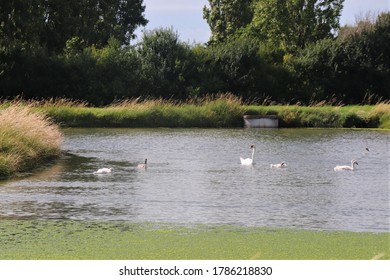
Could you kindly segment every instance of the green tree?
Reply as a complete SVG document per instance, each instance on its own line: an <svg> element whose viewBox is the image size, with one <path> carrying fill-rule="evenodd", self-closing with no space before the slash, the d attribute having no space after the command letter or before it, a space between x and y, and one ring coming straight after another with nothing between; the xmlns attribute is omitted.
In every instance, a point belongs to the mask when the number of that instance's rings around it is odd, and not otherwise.
<svg viewBox="0 0 390 280"><path fill-rule="evenodd" d="M38 34L42 29L42 15L43 11L40 4L40 0L0 0L0 47L4 50L11 50L17 48L30 48L38 43Z"/></svg>
<svg viewBox="0 0 390 280"><path fill-rule="evenodd" d="M350 27L342 33L335 39L324 39L310 45L300 52L290 61L295 78L292 88L299 100L303 101L328 99L332 96L347 104L364 102L369 103L381 100L387 100L390 95L390 83L389 79L390 73L390 12L379 15L375 22L358 22L356 26Z"/></svg>
<svg viewBox="0 0 390 280"><path fill-rule="evenodd" d="M114 38L123 44L128 44L134 36L134 32L137 27L146 25L147 21L144 16L145 7L142 0L27 0L2 0L0 3L0 44L3 46L21 45L31 46L32 43L38 43L41 47L46 47L49 51L58 53L62 51L68 40L75 37L79 37L84 43L84 47L94 45L98 47L102 47L106 46L110 38Z"/></svg>
<svg viewBox="0 0 390 280"><path fill-rule="evenodd" d="M140 78L142 83L142 92L145 96L149 96L169 98L173 97L179 99L187 97L187 88L188 82L196 68L192 62L190 46L180 41L177 32L174 32L172 28L159 28L154 30L145 32L140 43L136 48L141 62Z"/></svg>
<svg viewBox="0 0 390 280"><path fill-rule="evenodd" d="M85 46L89 46L94 45L98 47L102 47L106 46L110 38L114 38L123 44L128 44L133 37L136 27L146 25L147 21L143 15L145 8L142 4L144 0L107 0L103 1L99 0L47 0L42 2L45 8L44 15L44 31L41 36L41 42L47 46L49 50L60 51L64 48L67 40L74 37L80 37L84 42Z"/></svg>
<svg viewBox="0 0 390 280"><path fill-rule="evenodd" d="M254 34L261 39L271 42L275 47L279 47L289 52L294 52L305 47L309 43L319 40L333 37L339 26L339 20L343 6L344 0L258 0L254 5L254 15L250 27L251 34Z"/></svg>
<svg viewBox="0 0 390 280"><path fill-rule="evenodd" d="M211 30L211 34L210 43L216 43L224 41L227 37L233 34L240 28L245 26L251 21L252 17L251 2L254 0L209 0L209 7L204 6L203 11L203 17L209 25Z"/></svg>
<svg viewBox="0 0 390 280"><path fill-rule="evenodd" d="M222 92L230 92L241 97L245 100L258 101L269 98L273 100L281 100L285 98L289 76L286 70L277 65L272 65L265 60L261 55L259 51L259 42L250 38L232 37L228 41L213 45L206 48L196 48L192 50L196 52L197 61L201 62L198 67L200 74L199 93L206 94Z"/></svg>

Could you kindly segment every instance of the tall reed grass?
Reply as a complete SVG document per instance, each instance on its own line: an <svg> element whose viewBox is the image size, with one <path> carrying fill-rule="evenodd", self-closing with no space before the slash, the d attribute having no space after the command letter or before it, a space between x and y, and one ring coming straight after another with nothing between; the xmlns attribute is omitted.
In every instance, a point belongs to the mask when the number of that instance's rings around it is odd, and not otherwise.
<svg viewBox="0 0 390 280"><path fill-rule="evenodd" d="M61 152L60 148L62 136L58 126L50 121L44 114L33 111L32 107L16 103L10 104L2 104L0 107L0 177L8 177L16 173L34 168L49 159L54 158L59 156Z"/></svg>
<svg viewBox="0 0 390 280"><path fill-rule="evenodd" d="M314 103L309 106L291 105L247 105L239 98L229 93L190 99L185 101L157 99L143 99L139 98L118 101L103 108L89 107L87 103L63 100L48 100L39 102L34 105L53 119L58 124L69 127L200 127L207 128L212 127L216 128L223 127L243 127L243 115L247 114L264 115L278 115L280 127L323 127L340 128L347 127L370 128L383 128L390 129L390 102L382 102L375 105L353 106L346 106L325 102Z"/></svg>
<svg viewBox="0 0 390 280"><path fill-rule="evenodd" d="M173 100L153 99L139 99L121 100L102 108L90 107L84 103L77 104L71 101L68 104L62 100L58 101L37 103L33 106L44 112L60 125L70 127L236 127L241 126L244 109L242 105L241 99L229 94L223 94L215 96L199 99L199 98L187 100L183 102Z"/></svg>
<svg viewBox="0 0 390 280"><path fill-rule="evenodd" d="M312 103L308 106L302 106L298 103L294 105L289 104L285 105L257 105L245 104L241 99L231 93L206 96L202 98L194 98L183 101L159 99L138 98L117 101L105 107L90 107L88 103L63 99L53 99L37 101L17 101L49 116L55 123L65 127L128 127L132 128L145 127L193 127L212 128L243 127L243 115L247 114L262 115L278 115L280 127L319 127L342 128L373 128L390 129L390 104L387 100L373 105L361 105L345 106L339 103L334 103L333 99L327 101Z"/></svg>

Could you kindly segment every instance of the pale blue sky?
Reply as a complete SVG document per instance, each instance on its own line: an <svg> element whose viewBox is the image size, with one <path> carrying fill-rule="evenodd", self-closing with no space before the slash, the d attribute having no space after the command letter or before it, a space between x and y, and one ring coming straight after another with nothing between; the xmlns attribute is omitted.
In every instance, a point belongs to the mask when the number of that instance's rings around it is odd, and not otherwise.
<svg viewBox="0 0 390 280"><path fill-rule="evenodd" d="M160 27L171 27L178 32L179 36L182 41L193 43L194 42L203 43L207 42L210 36L210 30L208 25L203 18L203 7L208 4L208 0L143 0L146 6L145 17L150 21L144 29L151 30ZM390 0L345 0L344 7L341 19L341 25L355 23L356 16L361 17L365 15L369 12L376 14L382 11L389 11L390 7ZM141 30L137 30L136 34L141 38Z"/></svg>

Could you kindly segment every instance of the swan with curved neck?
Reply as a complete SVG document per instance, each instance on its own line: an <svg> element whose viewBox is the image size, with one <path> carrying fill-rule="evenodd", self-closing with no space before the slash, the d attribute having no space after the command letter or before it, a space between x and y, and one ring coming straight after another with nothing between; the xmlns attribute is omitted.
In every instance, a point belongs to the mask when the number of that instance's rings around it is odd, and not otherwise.
<svg viewBox="0 0 390 280"><path fill-rule="evenodd" d="M340 166L338 166L334 167L334 171L341 171L345 170L349 171L353 171L354 169L355 164L358 165L358 163L355 159L351 160L351 166L346 165Z"/></svg>
<svg viewBox="0 0 390 280"><path fill-rule="evenodd" d="M245 159L241 157L240 156L241 165L253 165L254 163L255 146L256 145L251 145L250 148L251 150L252 148L252 154L251 158L247 158Z"/></svg>

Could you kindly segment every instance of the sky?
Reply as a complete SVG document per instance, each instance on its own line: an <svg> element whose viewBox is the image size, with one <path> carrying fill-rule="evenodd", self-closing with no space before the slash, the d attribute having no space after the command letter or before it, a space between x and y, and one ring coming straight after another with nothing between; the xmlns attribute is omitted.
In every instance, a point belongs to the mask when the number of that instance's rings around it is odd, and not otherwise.
<svg viewBox="0 0 390 280"><path fill-rule="evenodd" d="M139 39L142 37L142 30L152 30L160 27L171 28L178 33L181 41L192 43L207 43L211 33L208 24L203 18L203 7L209 3L208 0L143 0L146 7L145 16L149 23L144 27L137 30L136 34ZM357 18L362 18L369 12L374 15L380 12L390 10L390 0L345 0L344 7L340 21L341 25L350 24L354 24Z"/></svg>

